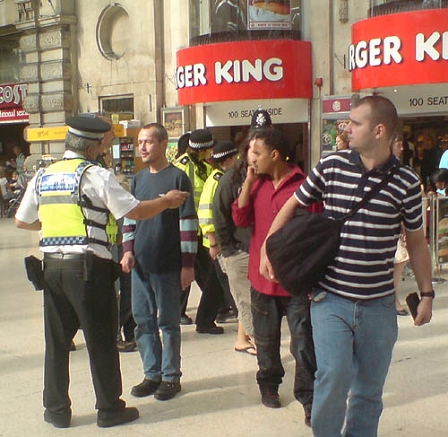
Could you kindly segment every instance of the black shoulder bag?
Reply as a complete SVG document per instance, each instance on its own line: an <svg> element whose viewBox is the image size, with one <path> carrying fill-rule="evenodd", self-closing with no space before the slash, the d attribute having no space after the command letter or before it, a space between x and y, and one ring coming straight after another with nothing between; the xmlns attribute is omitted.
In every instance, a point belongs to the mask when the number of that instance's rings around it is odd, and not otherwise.
<svg viewBox="0 0 448 437"><path fill-rule="evenodd" d="M272 265L277 279L282 286L293 295L299 295L307 291L321 280L329 264L335 259L340 247L340 232L345 221L352 216L372 198L392 179L397 167L394 167L383 180L371 189L354 207L349 213L338 219L327 218L317 213L309 213L303 210L288 223L267 238L266 247L267 255Z"/></svg>

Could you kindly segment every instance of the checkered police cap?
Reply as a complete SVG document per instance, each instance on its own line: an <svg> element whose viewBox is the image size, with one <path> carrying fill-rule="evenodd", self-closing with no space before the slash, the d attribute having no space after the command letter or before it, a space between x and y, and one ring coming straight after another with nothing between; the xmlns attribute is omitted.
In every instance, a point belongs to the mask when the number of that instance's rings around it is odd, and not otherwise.
<svg viewBox="0 0 448 437"><path fill-rule="evenodd" d="M211 157L212 159L217 160L222 160L222 159L232 155L236 154L238 151L233 142L231 141L221 141L223 142L218 142L213 148L213 153Z"/></svg>
<svg viewBox="0 0 448 437"><path fill-rule="evenodd" d="M192 132L189 139L189 147L196 150L212 148L215 145L211 132L206 129L199 129Z"/></svg>

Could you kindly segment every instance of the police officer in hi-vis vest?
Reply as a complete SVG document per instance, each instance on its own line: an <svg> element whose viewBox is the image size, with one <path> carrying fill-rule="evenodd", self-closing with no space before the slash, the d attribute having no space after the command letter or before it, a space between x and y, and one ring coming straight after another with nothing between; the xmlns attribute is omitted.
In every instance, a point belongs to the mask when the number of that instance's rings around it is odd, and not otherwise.
<svg viewBox="0 0 448 437"><path fill-rule="evenodd" d="M209 252L215 272L223 291L223 303L228 308L232 308L233 313L237 313L237 307L232 293L229 284L219 242L215 234L215 223L213 211L213 206L215 194L220 180L226 171L233 167L236 161L238 151L235 145L232 141L222 141L214 145L211 161L216 167L212 172L205 182L200 199L198 213L199 224L203 235L203 245Z"/></svg>
<svg viewBox="0 0 448 437"><path fill-rule="evenodd" d="M196 316L196 332L204 334L223 334L224 329L214 323L222 302L224 292L218 278L207 248L203 244L202 234L199 229L198 240L198 248L195 263L195 279L200 288L202 293ZM198 129L189 134L188 145L185 151L173 164L185 172L188 176L191 182L194 192L194 197L196 210L199 210L199 203L205 182L213 170L211 166L207 161L211 156L213 147L215 142L210 131L206 129ZM182 291L181 303L182 307L181 324L191 324L192 320L185 314L186 307L189 294L189 287Z"/></svg>
<svg viewBox="0 0 448 437"><path fill-rule="evenodd" d="M150 218L168 208L178 208L189 194L173 190L154 200L140 202L120 186L113 174L92 162L97 157L103 135L111 129L110 124L98 118L71 117L66 120L69 128L66 138L66 150L61 160L38 172L30 182L15 218L16 226L25 229L41 231L40 247L44 255L44 306L45 354L43 404L45 408L44 420L59 428L69 427L71 418L71 401L69 395L69 347L78 328L82 328L89 355L92 379L96 396L97 422L98 427L110 427L135 420L140 415L136 408L128 408L121 398L122 386L119 357L116 345L117 317L117 305L114 282L119 272L119 265L112 262L107 229L110 214L119 219L124 216L138 220Z"/></svg>

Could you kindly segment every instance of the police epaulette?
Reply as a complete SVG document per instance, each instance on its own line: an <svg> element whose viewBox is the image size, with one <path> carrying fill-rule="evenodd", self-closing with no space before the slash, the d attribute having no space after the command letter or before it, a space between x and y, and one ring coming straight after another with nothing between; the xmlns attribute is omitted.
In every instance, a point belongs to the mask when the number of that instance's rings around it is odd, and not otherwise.
<svg viewBox="0 0 448 437"><path fill-rule="evenodd" d="M184 156L180 161L180 163L184 165L188 163L189 163L190 160L188 156Z"/></svg>
<svg viewBox="0 0 448 437"><path fill-rule="evenodd" d="M213 176L215 180L220 181L218 180L222 177L223 173L219 172L218 172L213 175L215 176Z"/></svg>

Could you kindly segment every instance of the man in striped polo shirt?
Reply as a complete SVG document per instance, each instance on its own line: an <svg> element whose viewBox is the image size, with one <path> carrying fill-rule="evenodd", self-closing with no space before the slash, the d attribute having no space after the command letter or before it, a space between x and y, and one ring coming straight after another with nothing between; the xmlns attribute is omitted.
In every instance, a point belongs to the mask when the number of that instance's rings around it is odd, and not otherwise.
<svg viewBox="0 0 448 437"><path fill-rule="evenodd" d="M422 226L421 183L414 170L400 164L391 152L390 141L398 120L396 109L388 99L378 96L370 96L358 100L353 106L346 130L351 148L323 158L296 192L286 203L272 224L268 236L291 220L297 207L305 207L322 199L325 203L324 215L337 218L347 214L361 198L396 167L395 172L387 186L345 223L341 232L341 245L337 256L328 268L324 277L312 293L311 313L317 365L312 415L312 428L315 437L340 437L345 422L344 437L376 437L382 406L382 392L397 335L397 326L393 277L393 261L401 224L404 224L408 248L415 275L422 297L414 324L419 326L431 321L433 296L430 257ZM273 271L263 249L260 268L264 276L273 277Z"/></svg>

